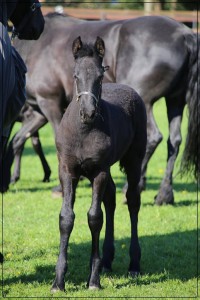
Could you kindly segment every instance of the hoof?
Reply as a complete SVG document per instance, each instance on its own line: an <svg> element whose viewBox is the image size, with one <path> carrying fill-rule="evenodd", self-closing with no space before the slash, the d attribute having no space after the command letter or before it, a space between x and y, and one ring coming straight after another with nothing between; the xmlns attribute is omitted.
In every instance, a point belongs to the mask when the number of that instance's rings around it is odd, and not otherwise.
<svg viewBox="0 0 200 300"><path fill-rule="evenodd" d="M64 288L59 288L59 286L54 282L50 291L52 292L50 293L55 293L61 291L61 292L65 292L65 288L63 287Z"/></svg>
<svg viewBox="0 0 200 300"><path fill-rule="evenodd" d="M172 186L167 180L166 182L162 183L159 190L158 194L154 197L155 203L157 205L169 204L173 205L174 203L174 196Z"/></svg>
<svg viewBox="0 0 200 300"><path fill-rule="evenodd" d="M89 290L98 290L102 287L95 285L91 285L90 287L89 285Z"/></svg>
<svg viewBox="0 0 200 300"><path fill-rule="evenodd" d="M50 182L50 179L49 178L45 178L41 181L45 183L47 182Z"/></svg>
<svg viewBox="0 0 200 300"><path fill-rule="evenodd" d="M49 171L49 172L45 174L43 180L41 181L46 182L50 182L51 171Z"/></svg>
<svg viewBox="0 0 200 300"><path fill-rule="evenodd" d="M57 292L61 290L56 288L51 288L50 292L52 293L56 293Z"/></svg>
<svg viewBox="0 0 200 300"><path fill-rule="evenodd" d="M128 273L128 277L129 276L133 278L135 278L139 276L140 274L140 272L136 271L129 271Z"/></svg>
<svg viewBox="0 0 200 300"><path fill-rule="evenodd" d="M19 179L19 177L11 177L10 183L13 184L15 184Z"/></svg>
<svg viewBox="0 0 200 300"><path fill-rule="evenodd" d="M168 205L166 204L173 205L174 203L174 198L173 193L171 193L164 197L164 196L159 193L159 194L154 197L154 204L160 206L164 204L165 204Z"/></svg>

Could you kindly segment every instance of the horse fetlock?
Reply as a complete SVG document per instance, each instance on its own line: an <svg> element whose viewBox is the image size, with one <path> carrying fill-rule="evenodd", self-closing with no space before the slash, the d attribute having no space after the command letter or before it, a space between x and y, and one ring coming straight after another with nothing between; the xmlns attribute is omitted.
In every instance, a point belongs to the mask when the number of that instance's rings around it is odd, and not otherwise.
<svg viewBox="0 0 200 300"><path fill-rule="evenodd" d="M87 287L91 290L99 290L101 287L100 283L99 285L89 284L89 287Z"/></svg>
<svg viewBox="0 0 200 300"><path fill-rule="evenodd" d="M100 263L101 265L100 259L96 259L94 260L93 260L91 273L89 277L89 279L87 285L89 289L99 289L101 288L100 281Z"/></svg>
<svg viewBox="0 0 200 300"><path fill-rule="evenodd" d="M104 258L102 260L102 264L100 270L102 273L108 273L112 272L112 261L108 259L108 260Z"/></svg>
<svg viewBox="0 0 200 300"><path fill-rule="evenodd" d="M15 176L17 175L13 175L11 178L10 183L14 183L13 184L17 182L19 180L20 176L19 175Z"/></svg>
<svg viewBox="0 0 200 300"><path fill-rule="evenodd" d="M50 182L51 171L49 168L46 172L45 170L45 176L44 174L43 182Z"/></svg>
<svg viewBox="0 0 200 300"><path fill-rule="evenodd" d="M158 193L154 198L155 202L155 204L160 206L161 205L165 204L169 204L173 205L174 203L174 197L173 190L171 185L165 185L161 187Z"/></svg>
<svg viewBox="0 0 200 300"><path fill-rule="evenodd" d="M65 283L63 279L63 281L59 283L57 279L56 278L53 284L52 283L51 292L54 293L59 291L63 291L64 293L65 289Z"/></svg>

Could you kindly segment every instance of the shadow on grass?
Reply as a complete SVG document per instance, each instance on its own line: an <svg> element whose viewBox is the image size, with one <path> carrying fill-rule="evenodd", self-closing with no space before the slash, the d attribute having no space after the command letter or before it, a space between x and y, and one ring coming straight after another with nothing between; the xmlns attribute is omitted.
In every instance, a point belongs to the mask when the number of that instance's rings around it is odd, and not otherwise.
<svg viewBox="0 0 200 300"><path fill-rule="evenodd" d="M174 181L173 185L173 189L178 192L184 191L191 192L197 192L197 184L185 181L186 182L178 182ZM161 182L162 179L158 177L152 177L148 178L147 176L147 181L146 190L154 190L157 192L158 192ZM116 187L118 190L122 190L126 182L126 181L125 177L121 176L119 178L119 176L117 177L113 177L114 181L115 181Z"/></svg>
<svg viewBox="0 0 200 300"><path fill-rule="evenodd" d="M182 281L187 281L196 277L197 277L197 230L191 230L193 231L179 232L164 235L144 236L139 239L142 250L141 269L142 276L141 274L137 279L127 278L125 282L117 286L117 288L121 288L127 286L131 283L139 285L146 285L154 283L167 281L169 279L178 279ZM89 259L91 248L91 242L76 244L70 242L69 249L69 253L68 257L69 261L69 268L66 277L66 282L71 285L85 285L89 271ZM38 256L34 273L30 274L24 274L2 280L4 286L20 283L24 284L31 283L46 283L50 285L52 284L55 274L55 265L44 265L45 259L45 249L41 255L41 265L38 265ZM126 236L125 238L116 240L115 243L115 258L113 264L113 272L110 274L105 274L102 276L118 279L125 276L126 278L129 262L129 245L130 239ZM57 246L52 249L53 257L57 250ZM35 256L33 251L31 259L29 260L34 260ZM101 249L103 241L100 241Z"/></svg>

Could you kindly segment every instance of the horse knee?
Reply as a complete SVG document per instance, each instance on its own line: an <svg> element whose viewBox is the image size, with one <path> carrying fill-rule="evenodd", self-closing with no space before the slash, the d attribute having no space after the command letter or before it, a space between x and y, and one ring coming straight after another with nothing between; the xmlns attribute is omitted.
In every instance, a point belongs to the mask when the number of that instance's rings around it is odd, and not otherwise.
<svg viewBox="0 0 200 300"><path fill-rule="evenodd" d="M103 213L101 209L98 210L100 211L96 211L96 212L91 209L90 209L88 213L88 222L90 229L92 233L100 232L101 229L103 224Z"/></svg>
<svg viewBox="0 0 200 300"><path fill-rule="evenodd" d="M21 149L21 146L22 148L24 144L26 140L27 139L22 136L16 136L13 140L12 144L13 150L15 154Z"/></svg>
<svg viewBox="0 0 200 300"><path fill-rule="evenodd" d="M163 137L161 133L159 132L157 132L157 133L149 137L147 141L148 141L147 146L148 144L148 147L156 148L156 147L163 139Z"/></svg>
<svg viewBox="0 0 200 300"><path fill-rule="evenodd" d="M70 234L72 230L74 225L75 215L73 211L71 210L69 211L67 211L65 215L62 215L62 213L60 213L59 218L59 225L60 231L61 233L69 235Z"/></svg>

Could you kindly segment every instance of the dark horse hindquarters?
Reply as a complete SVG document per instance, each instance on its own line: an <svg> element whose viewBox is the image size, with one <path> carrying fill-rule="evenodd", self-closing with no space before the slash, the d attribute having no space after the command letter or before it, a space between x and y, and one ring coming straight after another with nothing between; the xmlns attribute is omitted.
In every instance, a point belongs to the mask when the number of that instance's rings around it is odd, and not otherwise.
<svg viewBox="0 0 200 300"><path fill-rule="evenodd" d="M67 251L70 235L73 228L75 216L73 209L75 198L75 193L79 178L82 174L89 179L92 185L92 202L88 214L88 223L92 238L92 248L90 262L90 272L88 283L90 289L100 288L100 273L101 261L99 253L99 237L103 222L103 214L100 202L104 203L106 215L106 229L103 250L102 266L107 270L111 270L114 253L114 222L115 200L115 186L110 173L110 167L118 160L127 176L128 188L126 195L131 223L131 234L129 274L135 277L140 271L140 258L141 254L137 232L138 215L140 207L140 194L138 185L140 178L142 161L146 151L146 116L145 107L139 95L128 86L115 84L106 84L103 89L105 94L101 95L101 84L103 77L102 59L105 50L103 41L98 37L94 46L82 44L80 37L73 42L73 51L76 62L74 76L74 96L63 117L56 135L56 143L59 161L59 176L63 191L63 202L59 218L60 238L60 251L56 267L56 277L52 287L52 291L65 290L64 276L67 270Z"/></svg>

